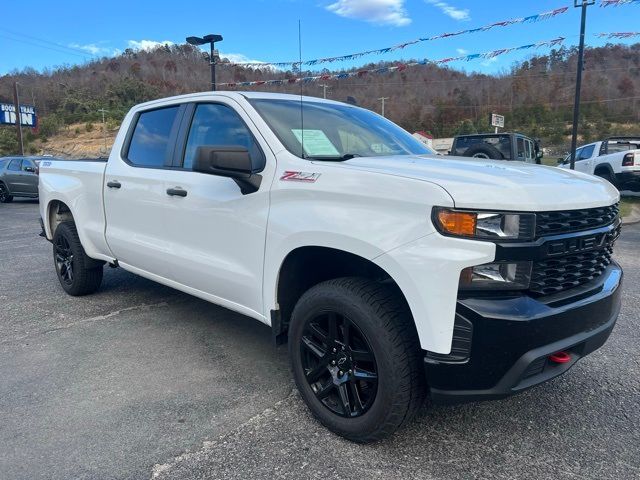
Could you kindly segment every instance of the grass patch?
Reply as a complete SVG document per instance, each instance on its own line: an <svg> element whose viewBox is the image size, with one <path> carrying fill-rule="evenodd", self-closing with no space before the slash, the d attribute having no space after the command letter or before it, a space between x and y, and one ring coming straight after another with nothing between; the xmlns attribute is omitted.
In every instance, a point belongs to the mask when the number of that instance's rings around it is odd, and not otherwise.
<svg viewBox="0 0 640 480"><path fill-rule="evenodd" d="M620 215L623 217L628 216L631 212L634 205L638 208L640 208L640 197L622 197L620 203Z"/></svg>

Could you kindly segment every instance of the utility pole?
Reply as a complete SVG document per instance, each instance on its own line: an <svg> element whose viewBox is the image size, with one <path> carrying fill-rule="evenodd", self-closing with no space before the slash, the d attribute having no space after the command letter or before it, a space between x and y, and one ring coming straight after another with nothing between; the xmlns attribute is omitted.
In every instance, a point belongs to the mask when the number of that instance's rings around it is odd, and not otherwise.
<svg viewBox="0 0 640 480"><path fill-rule="evenodd" d="M323 89L323 98L326 99L327 97L327 88L331 87L330 86L326 84L321 84L317 86L324 88Z"/></svg>
<svg viewBox="0 0 640 480"><path fill-rule="evenodd" d="M381 97L377 99L381 101L381 114L384 118L385 114L385 100L387 100L391 97Z"/></svg>
<svg viewBox="0 0 640 480"><path fill-rule="evenodd" d="M582 79L584 48L584 43L587 7L591 5L595 4L595 0L574 0L574 7L581 7L581 22L577 70L573 117L571 148L570 165L570 169L575 169L575 156L577 145L577 134L579 119L581 85Z"/></svg>
<svg viewBox="0 0 640 480"><path fill-rule="evenodd" d="M103 133L104 147L104 151L106 155L107 149L107 139L106 130L105 117L105 113L108 113L109 111L102 108L97 111L102 113L102 127Z"/></svg>
<svg viewBox="0 0 640 480"><path fill-rule="evenodd" d="M18 83L16 80L14 83L14 94L15 116L18 142L20 147L20 155L24 156L24 149L22 133L21 126L21 118L19 102L18 87Z"/></svg>

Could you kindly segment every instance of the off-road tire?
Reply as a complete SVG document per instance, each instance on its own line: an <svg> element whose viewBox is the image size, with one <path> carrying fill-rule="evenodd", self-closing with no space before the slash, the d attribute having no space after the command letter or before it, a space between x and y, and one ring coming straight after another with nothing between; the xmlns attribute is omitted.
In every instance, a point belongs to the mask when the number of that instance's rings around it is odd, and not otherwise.
<svg viewBox="0 0 640 480"><path fill-rule="evenodd" d="M485 143L479 143L471 146L465 151L464 156L469 157L481 158L490 159L497 159L495 160L505 159L501 152L494 147Z"/></svg>
<svg viewBox="0 0 640 480"><path fill-rule="evenodd" d="M103 276L103 262L97 261L87 256L81 243L74 222L62 222L56 229L53 239L53 255L54 265L59 280L62 287L69 295L76 296L86 295L95 292L100 286ZM66 274L65 267L61 267L59 245L66 242L71 259L68 263L71 265L72 276L70 281Z"/></svg>
<svg viewBox="0 0 640 480"><path fill-rule="evenodd" d="M345 277L323 282L309 289L298 301L293 311L289 329L289 353L293 375L301 396L317 420L331 431L352 441L366 443L377 441L390 435L412 418L424 402L426 391L423 362L417 334L409 309L397 288L365 278ZM301 346L303 333L306 323L326 312L336 312L355 324L366 337L375 356L378 378L376 395L369 408L358 417L352 418L337 415L321 402L308 381L303 367Z"/></svg>

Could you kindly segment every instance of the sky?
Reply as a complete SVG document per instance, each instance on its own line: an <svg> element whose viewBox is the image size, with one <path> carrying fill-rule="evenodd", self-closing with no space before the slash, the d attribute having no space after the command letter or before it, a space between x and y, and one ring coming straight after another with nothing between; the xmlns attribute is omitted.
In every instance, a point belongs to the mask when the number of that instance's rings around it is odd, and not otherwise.
<svg viewBox="0 0 640 480"><path fill-rule="evenodd" d="M342 55L386 47L418 38L479 27L499 21L528 16L570 5L569 12L546 21L514 25L466 35L419 43L389 54L368 56L349 62L326 64L331 69L348 68L382 60L417 59L432 60L529 44L562 36L566 37L565 46L577 45L580 22L580 8L573 8L573 0L249 0L195 2L115 0L104 2L32 0L7 2L3 7L4 22L0 23L0 76L29 66L38 70L64 65L82 64L98 57L115 55L127 48L145 49L161 43L183 43L186 36L220 33L225 39L217 45L222 56L234 61L295 61L298 57L298 20L301 24L302 60ZM597 33L640 31L637 20L640 13L640 2L602 8L598 0L588 11L586 45L601 46L607 41L596 37ZM530 50L511 53L490 59L450 63L452 68L489 73L507 72L514 63L532 56L534 52ZM612 42L629 44L640 41L640 37Z"/></svg>

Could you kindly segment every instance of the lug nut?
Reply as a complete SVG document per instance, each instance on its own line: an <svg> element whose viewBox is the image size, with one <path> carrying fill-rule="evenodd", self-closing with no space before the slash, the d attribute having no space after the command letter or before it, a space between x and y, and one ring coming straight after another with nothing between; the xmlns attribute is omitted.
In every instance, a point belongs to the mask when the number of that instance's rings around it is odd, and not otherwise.
<svg viewBox="0 0 640 480"><path fill-rule="evenodd" d="M333 350L333 353L336 353L337 349L336 351L336 348L333 348L332 352Z"/></svg>
<svg viewBox="0 0 640 480"><path fill-rule="evenodd" d="M336 361L334 360L332 360L331 363L331 365L336 365Z"/></svg>
<svg viewBox="0 0 640 480"><path fill-rule="evenodd" d="M349 371L348 369L348 373L351 374L354 372L350 369Z"/></svg>
<svg viewBox="0 0 640 480"><path fill-rule="evenodd" d="M340 370L339 373L340 377L341 376L345 373L344 372Z"/></svg>

